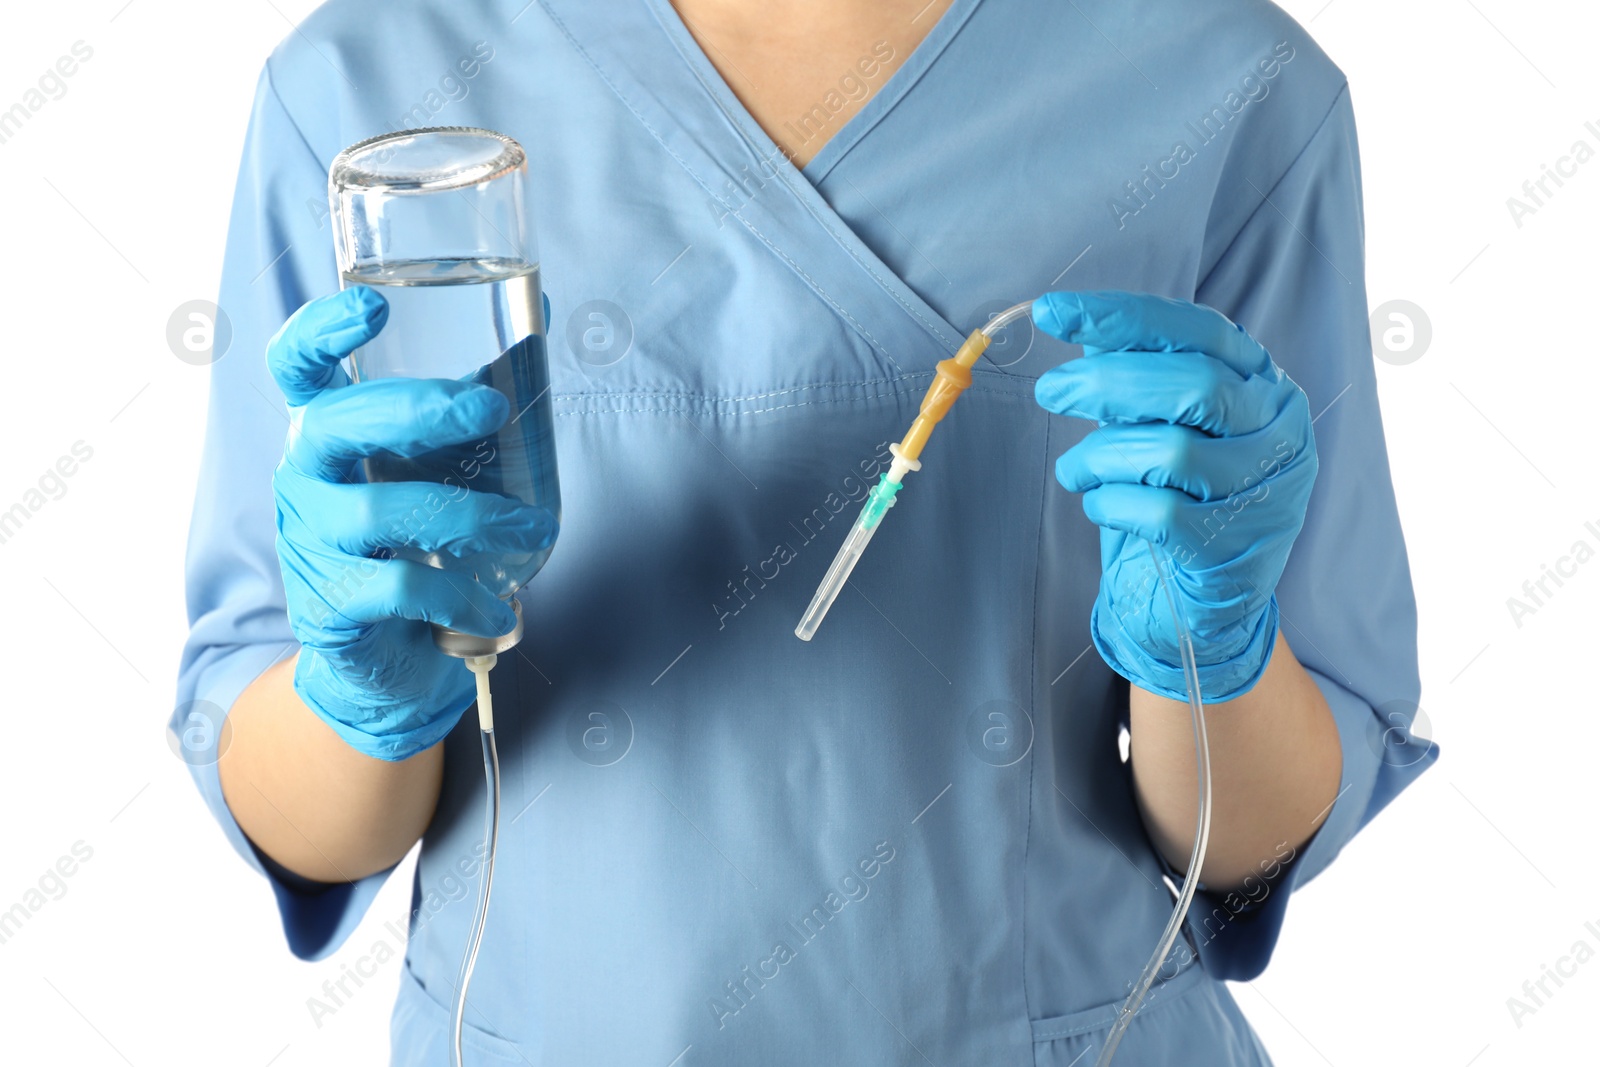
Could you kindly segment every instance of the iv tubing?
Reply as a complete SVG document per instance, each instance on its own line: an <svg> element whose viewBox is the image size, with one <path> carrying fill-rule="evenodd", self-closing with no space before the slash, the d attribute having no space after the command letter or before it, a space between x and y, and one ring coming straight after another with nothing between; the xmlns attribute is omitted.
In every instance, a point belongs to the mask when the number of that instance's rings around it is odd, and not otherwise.
<svg viewBox="0 0 1600 1067"><path fill-rule="evenodd" d="M905 474L920 470L919 455L932 430L971 381L970 370L1000 330L1031 313L1032 301L1016 304L997 314L983 327L969 335L954 357L940 362L917 417L901 442L891 446L894 462L869 495L858 518L825 575L795 633L809 642L852 572L903 483ZM1154 545L1147 546L1174 623L1192 721L1196 752L1198 801L1196 833L1183 885L1156 948L1124 1002L1103 1046L1095 1067L1109 1067L1116 1050L1154 982L1183 925L1195 894L1208 846L1212 812L1212 796L1209 751L1200 686L1192 639Z"/></svg>
<svg viewBox="0 0 1600 1067"><path fill-rule="evenodd" d="M1200 686L1191 636L1154 546L1147 545L1174 622L1191 713L1196 752L1198 792L1198 810L1196 834L1182 889L1156 948L1121 1008L1095 1066L1107 1067L1177 938L1190 907L1207 850L1212 811L1212 796L1209 751Z"/></svg>
<svg viewBox="0 0 1600 1067"><path fill-rule="evenodd" d="M1012 306L996 314L980 331L987 337L991 338L1002 329L1018 319L1031 315L1033 301L1026 301Z"/></svg>
<svg viewBox="0 0 1600 1067"><path fill-rule="evenodd" d="M451 1067L462 1067L462 1038L468 991L483 935L489 906L497 847L500 806L500 771L494 730L493 709L488 675L497 662L497 655L465 657L464 663L475 676L477 689L477 705L487 790L485 825L486 854L479 897L457 983L452 1028Z"/></svg>

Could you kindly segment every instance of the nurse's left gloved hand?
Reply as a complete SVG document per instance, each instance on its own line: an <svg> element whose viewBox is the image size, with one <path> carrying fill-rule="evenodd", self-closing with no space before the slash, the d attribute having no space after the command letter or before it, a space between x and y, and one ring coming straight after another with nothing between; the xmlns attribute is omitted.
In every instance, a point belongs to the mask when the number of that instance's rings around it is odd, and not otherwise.
<svg viewBox="0 0 1600 1067"><path fill-rule="evenodd" d="M1033 306L1034 323L1044 332L1084 348L1084 357L1046 372L1036 383L1036 400L1049 411L1095 421L1099 427L1058 459L1056 475L1065 488L1082 494L1085 514L1101 528L1102 579L1091 622L1091 638L1112 669L1142 689L1178 700L1187 699L1174 626L1145 542L1154 543L1167 564L1175 597L1192 633L1204 700L1214 704L1249 692L1267 667L1278 632L1279 616L1274 591L1304 519L1318 465L1307 397L1247 332L1212 308L1156 296L1121 292L1062 292L1042 295Z"/></svg>

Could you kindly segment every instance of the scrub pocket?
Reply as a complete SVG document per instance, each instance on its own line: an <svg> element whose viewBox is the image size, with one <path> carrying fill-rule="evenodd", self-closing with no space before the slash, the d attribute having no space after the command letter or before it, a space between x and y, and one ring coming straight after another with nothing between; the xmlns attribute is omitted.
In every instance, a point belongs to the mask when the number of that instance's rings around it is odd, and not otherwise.
<svg viewBox="0 0 1600 1067"><path fill-rule="evenodd" d="M1271 1067L1271 1061L1222 983L1210 978L1199 965L1191 965L1172 979L1155 983L1118 1047L1114 1062L1129 1065L1182 1064L1186 1067ZM1073 1013L1031 1022L1035 1067L1092 1067L1123 1003L1119 1000Z"/></svg>
<svg viewBox="0 0 1600 1067"><path fill-rule="evenodd" d="M412 972L408 961L403 968L398 996L391 1020L391 1067L436 1067L448 1063L453 1012L430 994ZM540 1057L537 1049L524 1049L505 1039L472 1024L469 1005L468 1020L463 1027L463 1054L473 1063L513 1063L538 1067Z"/></svg>

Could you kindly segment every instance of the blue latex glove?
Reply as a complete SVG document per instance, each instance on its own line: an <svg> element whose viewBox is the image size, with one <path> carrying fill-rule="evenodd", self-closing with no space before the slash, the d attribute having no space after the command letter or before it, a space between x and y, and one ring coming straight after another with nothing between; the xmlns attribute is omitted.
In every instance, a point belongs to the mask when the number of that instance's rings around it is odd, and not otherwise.
<svg viewBox="0 0 1600 1067"><path fill-rule="evenodd" d="M1058 339L1084 347L1084 357L1055 368L1038 379L1035 398L1049 411L1095 421L1100 427L1058 459L1056 475L1065 488L1082 494L1085 514L1101 528L1102 578L1090 628L1098 652L1115 671L1147 691L1181 700L1187 699L1171 613L1158 584L1146 541L1165 549L1175 597L1192 633L1204 700L1218 703L1250 691L1269 663L1280 623L1274 591L1303 522L1318 466L1307 397L1247 332L1213 309L1183 301L1124 291L1044 294L1032 306L1035 325Z"/></svg>
<svg viewBox="0 0 1600 1067"><path fill-rule="evenodd" d="M381 331L389 306L375 290L358 286L308 303L296 312L268 344L267 362L288 403L291 423L283 458L274 474L279 556L291 626L302 647L294 679L295 692L353 748L385 761L406 759L442 740L473 701L475 681L462 662L439 653L432 641L429 622L485 637L506 633L516 625L512 608L480 583L392 555L400 547L460 555L497 551L528 553L542 549L556 533L550 512L503 496L424 483L364 484L358 460L381 449L408 457L485 437L507 421L510 403L491 387L441 379L390 379L351 384L339 361ZM433 516L410 532L401 520L421 513Z"/></svg>

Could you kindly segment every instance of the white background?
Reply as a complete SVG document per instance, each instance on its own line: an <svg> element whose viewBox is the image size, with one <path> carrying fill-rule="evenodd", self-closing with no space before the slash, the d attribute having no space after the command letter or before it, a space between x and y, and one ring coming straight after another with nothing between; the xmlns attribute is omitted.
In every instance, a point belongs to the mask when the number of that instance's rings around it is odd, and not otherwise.
<svg viewBox="0 0 1600 1067"><path fill-rule="evenodd" d="M1592 786L1600 761L1594 678L1600 560L1587 564L1518 628L1505 602L1581 539L1600 548L1600 493L1596 493L1596 243L1600 238L1600 158L1587 164L1518 228L1505 202L1581 138L1600 150L1599 19L1592 4L1495 0L1291 0L1287 5L1350 76L1363 144L1370 304L1409 299L1432 319L1432 346L1415 363L1378 366L1391 457L1420 602L1424 713L1445 757L1297 897L1271 970L1235 992L1280 1065L1438 1064L1448 1066L1595 1062L1600 959L1585 965L1518 1027L1505 1002L1581 939L1600 951ZM163 735L185 623L181 564L202 434L207 371L176 360L164 341L168 316L183 301L214 297L229 203L255 78L265 55L313 5L302 0L110 0L9 6L0 46L0 108L11 104L78 39L95 55L0 153L5 203L6 384L0 510L12 505L79 439L94 455L0 552L8 695L0 751L0 911L13 905L80 840L93 855L0 951L0 1060L93 1066L384 1064L397 961L318 1029L305 1002L408 908L409 869L395 876L343 953L315 965L294 961L284 947L266 885L228 850Z"/></svg>

